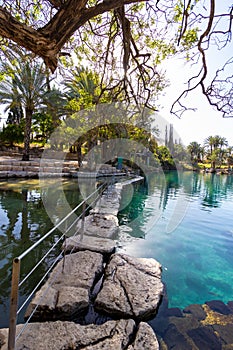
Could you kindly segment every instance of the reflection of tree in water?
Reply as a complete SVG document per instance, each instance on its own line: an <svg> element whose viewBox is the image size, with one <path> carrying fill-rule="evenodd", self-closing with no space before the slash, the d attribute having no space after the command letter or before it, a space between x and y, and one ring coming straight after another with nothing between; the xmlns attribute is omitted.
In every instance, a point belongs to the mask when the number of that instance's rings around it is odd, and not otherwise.
<svg viewBox="0 0 233 350"><path fill-rule="evenodd" d="M145 237L145 232L143 228L143 217L142 217L145 206L145 202L148 197L148 195L152 197L154 193L159 191L160 200L159 203L159 208L153 208L156 209L161 209L165 210L168 202L170 198L176 197L178 191L180 187L180 179L178 174L176 171L165 173L167 174L161 173L151 174L145 182L140 184L134 185L134 193L130 204L119 213L119 220L121 225L124 224L132 228L131 236L143 238ZM127 195L127 191L123 190L123 195Z"/></svg>
<svg viewBox="0 0 233 350"><path fill-rule="evenodd" d="M160 203L160 209L161 207L164 211L166 209L168 202L169 198L173 197L177 197L176 196L180 186L180 181L179 176L177 171L172 171L165 174L165 180L164 184L161 188Z"/></svg>
<svg viewBox="0 0 233 350"><path fill-rule="evenodd" d="M145 200L147 197L147 187L146 185L141 183L138 183L133 185L134 190L132 198L129 204L120 211L118 215L120 225L126 225L132 229L131 235L135 237L137 237L144 238L145 234L143 230L140 226L140 220L137 219L140 218L145 206ZM121 202L127 201L127 196L131 195L130 189L128 192L126 185L122 193L122 197Z"/></svg>
<svg viewBox="0 0 233 350"><path fill-rule="evenodd" d="M217 207L221 206L223 199L227 198L229 190L230 191L232 191L233 180L233 176L222 175L210 174L202 177L202 179L200 176L200 180L202 183L202 187L203 189L201 194L202 196L202 205L205 207Z"/></svg>
<svg viewBox="0 0 233 350"><path fill-rule="evenodd" d="M0 227L0 291L0 327L4 327L8 325L8 316L4 316L8 307L8 303L11 285L11 274L13 258L18 256L52 228L52 224L44 208L39 187L31 189L27 186L20 189L14 190L5 190L0 189L0 205L5 214L8 222ZM48 250L58 238L61 233L56 231L53 235L42 243L27 256L23 260L21 267L21 281L28 273ZM56 255L61 251L58 246L46 259L36 271L23 285L20 291L21 296L28 295L35 286L47 269ZM73 208L78 203L80 199L77 185L75 185L76 192L73 186L67 186L64 190L67 200ZM59 196L56 199L56 207L60 207ZM51 192L47 190L47 195L50 196Z"/></svg>

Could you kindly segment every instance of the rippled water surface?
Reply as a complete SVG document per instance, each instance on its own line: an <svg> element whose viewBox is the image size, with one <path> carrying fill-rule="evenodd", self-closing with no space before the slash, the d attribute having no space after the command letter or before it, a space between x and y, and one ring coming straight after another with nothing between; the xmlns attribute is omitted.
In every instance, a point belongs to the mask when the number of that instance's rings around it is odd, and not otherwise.
<svg viewBox="0 0 233 350"><path fill-rule="evenodd" d="M163 266L163 279L166 284L169 302L169 306L183 308L189 304L200 303L215 299L219 299L225 302L233 299L233 176L204 174L198 174L189 172L180 174L171 172L166 174L151 175L146 187L139 187L134 196L133 200L120 214L121 223L126 225L127 231L135 237L141 237L132 243L123 246L123 251L138 257L152 257L158 260ZM128 225L132 229L131 233Z"/></svg>

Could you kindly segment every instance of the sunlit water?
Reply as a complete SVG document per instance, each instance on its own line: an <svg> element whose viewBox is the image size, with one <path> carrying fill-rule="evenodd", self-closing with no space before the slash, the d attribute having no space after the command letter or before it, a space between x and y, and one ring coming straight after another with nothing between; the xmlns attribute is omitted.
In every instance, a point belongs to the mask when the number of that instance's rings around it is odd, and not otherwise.
<svg viewBox="0 0 233 350"><path fill-rule="evenodd" d="M120 215L120 221L134 230L127 230L131 235L141 238L123 247L123 251L134 256L143 257L153 257L163 265L163 279L166 284L169 303L169 307L178 307L182 309L193 303L203 303L210 300L217 299L226 302L233 299L233 176L219 175L205 175L188 172L181 174L171 172L164 175L152 175L147 186L148 191L143 187L138 188L130 205L123 210Z"/></svg>
<svg viewBox="0 0 233 350"><path fill-rule="evenodd" d="M225 302L233 299L233 184L233 176L200 175L189 172L181 174L171 173L151 175L148 184L134 187L129 186L125 189L122 201L122 207L127 206L120 212L119 217L122 229L133 237L133 241L127 244L123 242L121 251L139 257L153 257L163 265L163 279L166 284L170 307L178 307L183 308L192 303L202 303L208 300L219 299ZM38 180L16 180L6 181L0 180L0 327L7 327L9 318L8 314L12 259L34 243L51 228L52 224L46 213L41 196L48 202L53 198L55 218L61 217L64 198L60 197L58 189L61 183L57 184L55 180L48 180L41 186ZM68 179L61 182L67 200L72 208L82 200L78 187L77 181ZM35 284L37 278L45 271L53 256L51 255L35 276L25 286L21 293L22 301ZM52 239L45 242L37 253L42 256L49 246L56 241L59 234L55 234ZM36 257L32 255L26 263L28 269L35 264Z"/></svg>

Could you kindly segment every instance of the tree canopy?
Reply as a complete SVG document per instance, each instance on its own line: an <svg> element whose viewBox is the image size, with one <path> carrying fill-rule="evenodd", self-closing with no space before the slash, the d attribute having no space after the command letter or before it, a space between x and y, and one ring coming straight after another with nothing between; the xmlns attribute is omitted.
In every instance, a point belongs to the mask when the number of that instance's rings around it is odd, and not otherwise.
<svg viewBox="0 0 233 350"><path fill-rule="evenodd" d="M124 93L124 99L145 105L151 108L156 108L155 96L165 87L166 81L163 74L159 68L159 63L165 58L178 53L184 54L187 60L196 65L196 72L189 78L187 88L174 103L171 111L179 116L186 109L183 99L190 91L200 87L210 103L225 116L232 116L233 97L232 92L232 57L226 57L213 76L210 74L207 53L213 46L220 50L230 44L232 32L232 3L228 0L224 1L218 11L216 0L169 0L145 1L139 0L20 0L5 0L0 2L0 25L1 47L4 54L15 44L25 48L28 52L41 57L53 73L62 62L69 61L71 55L75 52L80 61L87 60L96 72L102 74L101 86L104 91L111 91L115 100Z"/></svg>

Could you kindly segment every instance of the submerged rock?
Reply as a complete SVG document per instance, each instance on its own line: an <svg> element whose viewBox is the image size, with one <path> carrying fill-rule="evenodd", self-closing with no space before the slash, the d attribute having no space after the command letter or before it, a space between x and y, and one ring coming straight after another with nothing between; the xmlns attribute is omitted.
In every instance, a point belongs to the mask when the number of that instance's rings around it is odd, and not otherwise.
<svg viewBox="0 0 233 350"><path fill-rule="evenodd" d="M198 320L204 320L206 317L206 313L203 308L200 304L194 304L187 306L183 311L184 313L191 314Z"/></svg>
<svg viewBox="0 0 233 350"><path fill-rule="evenodd" d="M213 300L211 301L207 301L205 304L209 306L209 308L216 312L218 312L225 315L229 315L231 312L231 311L226 304L219 300Z"/></svg>
<svg viewBox="0 0 233 350"><path fill-rule="evenodd" d="M120 317L131 317L138 320L146 320L152 317L156 313L163 291L163 284L161 281L161 266L157 261L153 259L133 258L123 254L114 254L111 259L105 271L103 286L96 299L94 305L96 309L106 313Z"/></svg>
<svg viewBox="0 0 233 350"><path fill-rule="evenodd" d="M210 327L197 327L199 328L192 329L187 332L188 336L193 340L198 349L213 350L221 350L222 346L220 341L218 337L213 331Z"/></svg>

